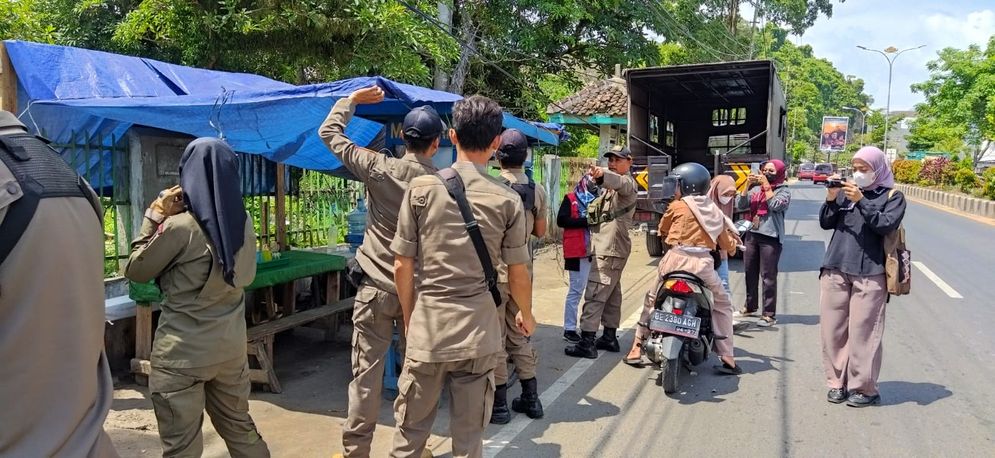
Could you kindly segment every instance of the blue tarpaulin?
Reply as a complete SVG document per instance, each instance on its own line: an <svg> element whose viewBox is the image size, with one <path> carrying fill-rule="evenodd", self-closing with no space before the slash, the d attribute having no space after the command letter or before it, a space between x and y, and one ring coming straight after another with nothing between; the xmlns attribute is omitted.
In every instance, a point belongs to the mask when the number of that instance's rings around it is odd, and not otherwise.
<svg viewBox="0 0 995 458"><path fill-rule="evenodd" d="M398 123L412 107L431 104L446 118L460 95L395 82L381 77L363 77L322 84L296 86L255 75L191 68L148 59L75 48L6 40L6 49L18 77L20 117L24 123L58 143L93 141L97 138L121 137L135 124L196 136L217 136L216 130L209 124L218 99L225 91L234 91L229 102L220 110L220 121L225 138L236 151L258 155L298 167L346 175L340 163L320 142L316 130L335 101L360 88L376 84L385 90L385 102L361 106L345 132L358 144L366 146L384 142L384 124ZM507 114L504 126L518 128L541 144L555 145L559 142L555 134Z"/></svg>

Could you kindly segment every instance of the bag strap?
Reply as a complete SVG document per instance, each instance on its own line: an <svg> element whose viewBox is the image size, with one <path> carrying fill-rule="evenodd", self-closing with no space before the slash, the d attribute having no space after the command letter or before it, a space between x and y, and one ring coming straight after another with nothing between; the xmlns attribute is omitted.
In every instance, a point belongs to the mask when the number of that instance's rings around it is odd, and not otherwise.
<svg viewBox="0 0 995 458"><path fill-rule="evenodd" d="M465 185L456 170L451 168L446 168L434 174L441 179L451 197L456 200L466 228L484 272L485 282L496 306L500 306L503 302L500 292L497 286L497 273L494 267L478 224L473 215L472 210L465 194Z"/></svg>
<svg viewBox="0 0 995 458"><path fill-rule="evenodd" d="M0 266L17 244L31 221L37 209L41 196L40 190L21 182L23 195L10 206L0 226Z"/></svg>
<svg viewBox="0 0 995 458"><path fill-rule="evenodd" d="M901 245L905 246L906 240L905 233L903 224L900 224L896 230L898 233L898 241ZM889 191L887 200L891 200L898 191L894 187Z"/></svg>
<svg viewBox="0 0 995 458"><path fill-rule="evenodd" d="M634 203L630 205L615 212L610 212L609 214L612 220L616 219L621 216L627 213L633 209L635 208L636 204Z"/></svg>

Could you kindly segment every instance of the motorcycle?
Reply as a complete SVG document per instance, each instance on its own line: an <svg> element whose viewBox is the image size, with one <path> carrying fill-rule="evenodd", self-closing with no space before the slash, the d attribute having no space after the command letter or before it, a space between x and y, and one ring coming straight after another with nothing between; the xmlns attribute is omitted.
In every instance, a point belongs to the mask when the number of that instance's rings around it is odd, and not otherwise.
<svg viewBox="0 0 995 458"><path fill-rule="evenodd" d="M682 366L687 367L688 371L706 361L716 340L727 338L732 336L717 336L712 326L711 313L713 302L712 292L698 276L687 272L677 271L665 274L659 283L658 290L652 293L656 296L650 298L654 306L654 310L645 326L649 329L650 335L642 344L643 353L660 371L658 380L665 393L671 394L677 391ZM742 221L735 225L741 236L750 228L750 221Z"/></svg>

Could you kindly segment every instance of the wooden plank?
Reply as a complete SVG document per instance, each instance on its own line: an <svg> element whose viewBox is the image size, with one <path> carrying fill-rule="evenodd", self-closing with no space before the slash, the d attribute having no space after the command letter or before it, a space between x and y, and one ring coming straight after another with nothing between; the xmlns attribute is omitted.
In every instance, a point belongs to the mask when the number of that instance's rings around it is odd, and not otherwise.
<svg viewBox="0 0 995 458"><path fill-rule="evenodd" d="M148 386L148 378L151 373L151 365L149 360L134 358L130 362L131 373L134 375L135 381L138 385L144 386Z"/></svg>
<svg viewBox="0 0 995 458"><path fill-rule="evenodd" d="M281 309L284 315L293 315L296 311L296 280L292 280L286 283L285 283L280 286L280 295L281 299L280 303Z"/></svg>
<svg viewBox="0 0 995 458"><path fill-rule="evenodd" d="M271 349L267 349L263 342L256 342L255 344L257 347L256 356L262 369L267 374L267 381L265 383L273 393L282 393L282 387L275 373L271 356Z"/></svg>
<svg viewBox="0 0 995 458"><path fill-rule="evenodd" d="M336 313L351 309L353 304L353 298L348 298L331 304L316 308L307 310L256 326L252 327L248 330L248 340L251 342L256 341L264 337L273 335L279 332L301 326L305 324Z"/></svg>
<svg viewBox="0 0 995 458"><path fill-rule="evenodd" d="M150 359L153 336L152 321L153 310L150 304L144 303L137 305L136 314L136 344L135 359L146 360Z"/></svg>
<svg viewBox="0 0 995 458"><path fill-rule="evenodd" d="M8 57L4 43L0 40L0 109L14 113L16 115L18 114L17 93L17 81L16 74L11 62Z"/></svg>
<svg viewBox="0 0 995 458"><path fill-rule="evenodd" d="M281 163L276 163L276 198L275 202L276 224L276 236L280 251L287 250L286 204L285 173L285 165Z"/></svg>

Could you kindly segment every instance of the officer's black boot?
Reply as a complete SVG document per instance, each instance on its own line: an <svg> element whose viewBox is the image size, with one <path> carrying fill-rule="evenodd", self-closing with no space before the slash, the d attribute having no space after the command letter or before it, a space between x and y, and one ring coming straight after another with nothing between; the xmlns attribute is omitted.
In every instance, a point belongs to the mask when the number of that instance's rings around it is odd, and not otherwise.
<svg viewBox="0 0 995 458"><path fill-rule="evenodd" d="M515 412L524 413L530 418L535 419L542 418L544 414L542 405L537 390L537 381L535 377L530 379L520 381L522 388L522 395L512 401L511 407Z"/></svg>
<svg viewBox="0 0 995 458"><path fill-rule="evenodd" d="M490 423L495 424L506 424L510 422L511 418L511 414L508 407L506 398L507 384L502 384L496 386Z"/></svg>
<svg viewBox="0 0 995 458"><path fill-rule="evenodd" d="M620 352L620 345L616 336L616 329L606 327L603 334L596 342L596 348L600 350L604 350L617 353Z"/></svg>
<svg viewBox="0 0 995 458"><path fill-rule="evenodd" d="M582 358L595 359L599 356L595 344L595 340L596 332L581 331L581 340L576 345L565 347L565 355Z"/></svg>

